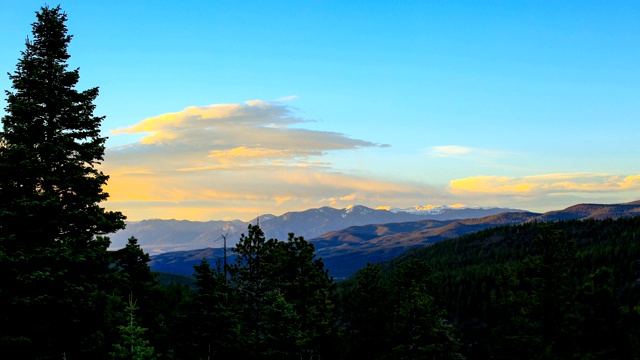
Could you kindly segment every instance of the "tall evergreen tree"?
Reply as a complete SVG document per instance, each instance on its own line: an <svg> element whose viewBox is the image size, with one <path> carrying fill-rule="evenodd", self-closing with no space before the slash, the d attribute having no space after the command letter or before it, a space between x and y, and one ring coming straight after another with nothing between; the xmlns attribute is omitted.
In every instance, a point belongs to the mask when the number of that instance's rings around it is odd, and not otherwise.
<svg viewBox="0 0 640 360"><path fill-rule="evenodd" d="M139 326L135 320L134 314L138 308L132 294L129 297L127 309L129 312L128 324L118 326L120 334L120 341L114 343L113 350L109 355L112 360L122 359L125 360L152 360L156 358L154 355L154 349L143 336L147 329Z"/></svg>
<svg viewBox="0 0 640 360"><path fill-rule="evenodd" d="M107 300L106 288L113 274L106 251L110 241L102 236L125 227L122 213L106 211L100 204L109 196L101 189L109 178L96 167L104 158L105 138L101 137L99 127L104 117L93 116L98 88L79 91L75 88L79 80L79 69L68 70L68 46L72 38L67 32L66 15L59 7L51 8L46 6L36 13L37 21L32 24L33 38L27 40L14 73L9 75L13 90L6 91L7 103L0 133L0 325L0 342L5 352L19 354L21 358L36 358L61 357L61 353L84 353L84 359L96 355L106 348L100 328Z"/></svg>
<svg viewBox="0 0 640 360"><path fill-rule="evenodd" d="M194 266L194 277L196 281L196 289L187 319L188 325L190 329L188 347L182 357L193 359L230 358L235 353L241 351L241 340L239 336L239 324L237 317L236 301L228 291L224 272L212 268L205 258L200 264Z"/></svg>
<svg viewBox="0 0 640 360"><path fill-rule="evenodd" d="M388 354L390 350L389 328L392 321L392 307L389 290L383 280L380 266L367 263L366 267L359 270L355 276L355 287L349 295L345 316L348 347L348 358L359 359L369 359L380 358L382 354Z"/></svg>
<svg viewBox="0 0 640 360"><path fill-rule="evenodd" d="M157 273L151 270L148 264L151 260L149 254L144 252L135 237L130 237L125 247L111 253L113 267L116 271L117 282L113 288L114 294L119 297L120 302L125 302L130 293L136 297L138 308L137 312L138 324L142 327L148 329L149 338L154 346L163 342L161 337L167 332L164 323L161 300L164 293L157 279Z"/></svg>
<svg viewBox="0 0 640 360"><path fill-rule="evenodd" d="M231 279L239 293L239 303L242 309L241 324L241 333L247 343L249 357L270 359L277 358L290 358L297 357L298 348L297 344L300 339L299 319L292 305L286 301L277 276L283 260L283 253L280 249L280 243L275 239L266 240L264 233L258 225L248 225L248 235L242 234L238 244L233 250L238 256L235 264L230 267Z"/></svg>
<svg viewBox="0 0 640 360"><path fill-rule="evenodd" d="M242 322L242 330L252 351L259 354L264 350L264 328L265 316L264 311L267 295L271 288L267 269L269 265L267 261L268 252L267 241L263 232L258 225L248 225L248 235L241 234L240 240L233 251L238 254L235 264L230 267L231 277L240 294L243 311Z"/></svg>
<svg viewBox="0 0 640 360"><path fill-rule="evenodd" d="M243 234L234 251L238 256L235 264L230 267L232 284L240 297L240 303L243 308L241 326L245 338L255 357L268 358L297 358L314 359L332 357L337 336L333 326L336 320L335 307L330 297L333 287L332 281L321 259L316 259L314 245L290 233L287 242L274 239L266 240L264 234L258 225L249 225L247 237Z"/></svg>
<svg viewBox="0 0 640 360"><path fill-rule="evenodd" d="M314 245L306 241L302 236L297 237L290 233L287 242L276 242L279 253L279 259L276 265L276 271L271 277L277 280L277 286L283 294L286 301L292 305L299 318L301 334L301 338L299 341L301 357L308 359L332 357L331 351L335 346L335 333L333 327L336 320L335 306L331 300L330 295L333 289L332 279L325 268L322 259L316 257Z"/></svg>

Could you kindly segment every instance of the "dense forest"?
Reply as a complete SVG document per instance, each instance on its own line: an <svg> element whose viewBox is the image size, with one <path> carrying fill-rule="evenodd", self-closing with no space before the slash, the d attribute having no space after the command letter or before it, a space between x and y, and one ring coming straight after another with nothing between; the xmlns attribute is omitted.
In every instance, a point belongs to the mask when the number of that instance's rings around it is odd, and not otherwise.
<svg viewBox="0 0 640 360"><path fill-rule="evenodd" d="M235 261L202 262L194 267L193 280L183 284L180 277L150 271L149 258L133 237L121 250L110 252L108 234L124 227L124 215L100 207L109 196L102 189L109 177L98 169L105 150L99 127L103 117L93 115L98 88L76 91L80 71L67 69L69 36L61 7L41 9L15 72L10 74L13 90L7 92L7 105L0 137L0 346L4 353L23 359L411 359L637 359L640 355L640 233L640 217L602 220L544 222L494 228L407 252L393 261L367 266L346 281L334 283L311 243L291 233L286 240L266 239L258 224L249 226L233 250Z"/></svg>
<svg viewBox="0 0 640 360"><path fill-rule="evenodd" d="M103 358L122 359L200 359L223 358L272 359L373 359L463 359L636 359L640 354L640 243L636 239L640 226L640 217L611 220L565 221L550 223L532 223L494 228L412 251L392 261L365 267L350 279L336 284L328 276L321 259L315 258L313 244L292 235L287 241L267 240L258 225L251 225L233 250L239 256L233 264L203 262L194 268L194 283L182 284L174 279L163 286L147 265L149 258L132 237L125 248L110 254L115 274L106 321L96 330L103 341ZM33 358L56 358L45 354Z"/></svg>
<svg viewBox="0 0 640 360"><path fill-rule="evenodd" d="M446 312L445 318L455 329L455 337L460 343L460 352L469 359L499 358L504 359L634 359L640 356L640 241L640 217L611 220L577 220L542 223L535 222L489 229L408 252L392 261L368 266L351 279L338 284L339 307L344 309L345 318L356 308L351 305L362 290L362 283L374 283L381 300L391 298L380 293L391 294L406 263L422 264L431 270L431 280L436 285L431 293L437 306ZM381 301L378 309L373 309L370 318L378 311L393 305ZM383 335L373 342L380 344L390 340ZM386 349L392 351L393 342Z"/></svg>

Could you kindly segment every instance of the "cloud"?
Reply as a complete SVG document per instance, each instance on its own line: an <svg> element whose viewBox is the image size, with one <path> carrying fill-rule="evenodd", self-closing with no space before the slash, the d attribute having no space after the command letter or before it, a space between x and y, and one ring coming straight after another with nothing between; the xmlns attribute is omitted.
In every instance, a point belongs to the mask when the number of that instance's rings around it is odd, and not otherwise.
<svg viewBox="0 0 640 360"><path fill-rule="evenodd" d="M450 145L452 146L436 146L429 148L427 152L430 156L437 157L454 157L462 155L472 153L473 149L466 147L460 146L456 146Z"/></svg>
<svg viewBox="0 0 640 360"><path fill-rule="evenodd" d="M314 160L332 151L351 150L361 148L382 146L371 142L350 138L340 133L293 128L289 125L306 122L294 116L289 108L281 103L253 100L242 104L221 104L202 107L189 107L180 112L165 114L144 120L132 126L112 130L112 136L123 134L137 134L142 137L139 143L108 150L110 159L121 165L148 164L162 158L162 166L154 165L156 169L160 168L172 171L178 169L205 170L222 165L249 164L255 166L284 165L296 165L311 166L317 164Z"/></svg>
<svg viewBox="0 0 640 360"><path fill-rule="evenodd" d="M282 102L286 101L290 101L298 98L298 96L296 95L290 95L288 96L282 97L277 100Z"/></svg>
<svg viewBox="0 0 640 360"><path fill-rule="evenodd" d="M438 158L470 158L474 159L479 158L485 158L504 157L508 155L507 153L499 151L483 149L474 148L456 145L444 145L442 146L434 146L427 148L426 152L428 156Z"/></svg>
<svg viewBox="0 0 640 360"><path fill-rule="evenodd" d="M111 209L120 210L134 220L153 217L189 218L202 220L235 217L247 218L255 217L256 213L297 210L317 206L332 205L339 206L354 201L359 202L415 198L426 194L430 191L427 187L375 179L370 179L336 171L327 159L330 153L385 146L363 140L351 138L337 132L317 131L300 128L306 121L295 116L290 108L282 103L255 100L240 104L220 104L201 107L189 107L179 112L165 114L143 120L133 125L111 131L114 137L124 134L141 136L139 142L107 149L102 170L111 177L105 190L112 195L106 205ZM245 215L238 211L249 211Z"/></svg>
<svg viewBox="0 0 640 360"><path fill-rule="evenodd" d="M261 169L250 167L245 169L222 170L207 172L203 171L182 173L178 172L150 175L128 174L111 178L106 189L112 195L107 203L110 208L122 211L132 219L138 219L154 217L205 220L209 219L238 218L246 220L253 217L258 213L275 213L324 206L343 207L353 203L376 205L382 202L397 203L413 203L418 199L428 198L430 194L429 189L424 186L417 186L355 176L347 174L323 171L318 169L291 167ZM251 209L249 213L234 213L238 208ZM199 215L193 218L195 212L192 208L201 209ZM147 207L139 207L139 203L145 203Z"/></svg>
<svg viewBox="0 0 640 360"><path fill-rule="evenodd" d="M519 177L495 176L478 176L452 180L449 186L449 190L452 194L470 196L479 195L519 196L526 197L569 194L574 193L607 193L640 190L640 175L620 176L614 176L603 174L581 173L567 174L549 174Z"/></svg>
<svg viewBox="0 0 640 360"><path fill-rule="evenodd" d="M345 201L365 200L367 199L363 196L359 194L358 194L355 193L340 197L340 199L338 200Z"/></svg>

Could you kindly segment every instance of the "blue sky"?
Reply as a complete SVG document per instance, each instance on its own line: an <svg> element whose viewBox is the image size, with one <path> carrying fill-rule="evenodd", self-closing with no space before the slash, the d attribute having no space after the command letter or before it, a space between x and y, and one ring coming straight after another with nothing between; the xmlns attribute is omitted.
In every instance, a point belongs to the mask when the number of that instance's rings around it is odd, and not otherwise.
<svg viewBox="0 0 640 360"><path fill-rule="evenodd" d="M71 67L80 67L80 88L101 87L96 114L107 116L102 128L109 138L104 170L110 175L108 208L121 210L133 220L155 217L199 220L239 218L324 206L344 207L352 203L399 207L434 205L502 206L540 211L562 208L580 202L624 202L640 199L639 135L640 85L640 3L632 1L224 1L153 2L149 1L60 1L69 18ZM0 16L0 71L12 73L41 1L3 1ZM1 89L11 87L7 76L0 77Z"/></svg>

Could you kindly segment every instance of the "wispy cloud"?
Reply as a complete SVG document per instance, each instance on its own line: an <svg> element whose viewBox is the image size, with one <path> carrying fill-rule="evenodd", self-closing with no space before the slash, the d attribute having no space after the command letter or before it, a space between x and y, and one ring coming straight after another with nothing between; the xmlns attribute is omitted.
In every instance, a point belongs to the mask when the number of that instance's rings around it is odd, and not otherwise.
<svg viewBox="0 0 640 360"><path fill-rule="evenodd" d="M508 155L507 153L499 151L485 149L481 149L456 145L443 145L439 146L433 146L426 149L427 156L441 158L484 158L503 157Z"/></svg>
<svg viewBox="0 0 640 360"><path fill-rule="evenodd" d="M475 150L462 146L450 145L448 146L435 146L427 149L427 153L431 156L436 157L455 157L471 153Z"/></svg>

